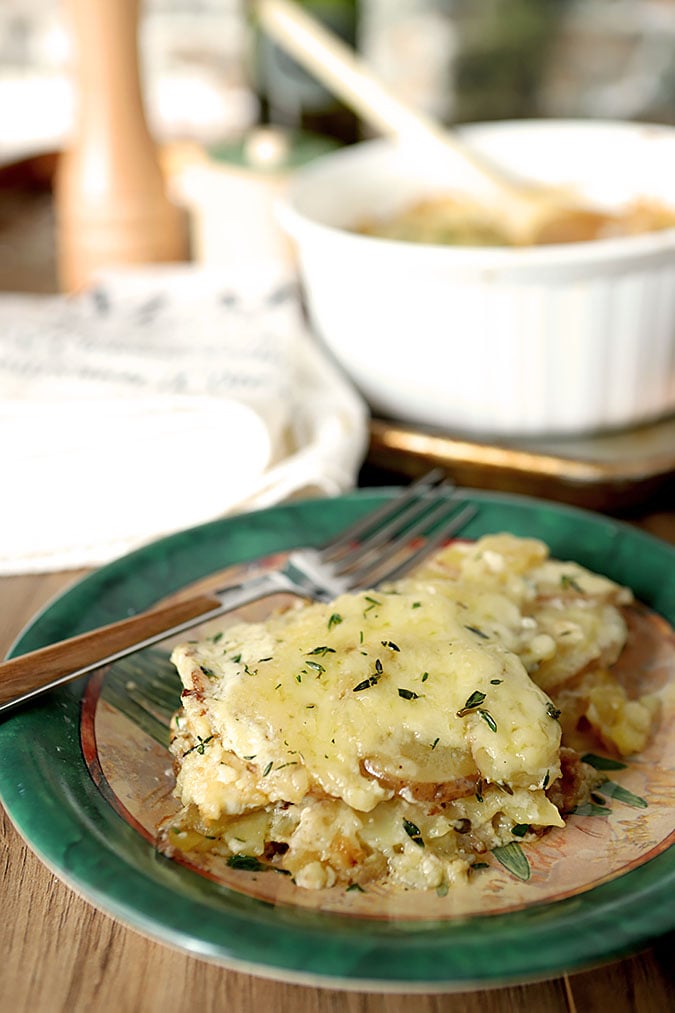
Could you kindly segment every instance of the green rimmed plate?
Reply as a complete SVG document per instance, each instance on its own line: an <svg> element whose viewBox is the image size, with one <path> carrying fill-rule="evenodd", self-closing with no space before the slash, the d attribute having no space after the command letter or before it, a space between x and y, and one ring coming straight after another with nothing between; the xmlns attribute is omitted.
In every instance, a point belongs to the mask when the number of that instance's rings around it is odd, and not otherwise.
<svg viewBox="0 0 675 1013"><path fill-rule="evenodd" d="M564 851L543 851L543 867L534 856L531 883L510 882L507 871L490 868L486 896L500 896L501 901L463 912L449 898L432 897L413 911L373 901L370 908L356 895L320 909L245 873L226 881L157 855L151 838L152 821L169 800L168 761L162 739L166 706L171 703L171 677L165 655L158 651L114 666L105 674L55 691L0 723L0 795L11 819L34 851L66 882L104 911L155 938L237 969L291 981L366 989L455 990L541 978L627 953L674 927L675 849L671 848L675 778L672 752L661 744L658 784L646 783L644 769L627 772L637 779L648 810L617 807L615 820L577 819L566 838L596 854L609 842L612 859L568 889L541 887L551 869L574 859ZM306 501L216 522L159 541L90 575L55 601L27 628L14 648L17 654L130 614L218 571L308 543L318 544L379 501L386 491L366 491L330 500ZM675 624L675 549L630 527L585 512L512 496L471 493L480 510L464 533L469 537L507 529L518 535L544 538L556 556L570 558L632 587L638 599ZM169 699L147 691L139 704L137 688L147 688L157 675ZM670 711L666 713L664 740L671 739ZM621 852L622 833L632 850Z"/></svg>

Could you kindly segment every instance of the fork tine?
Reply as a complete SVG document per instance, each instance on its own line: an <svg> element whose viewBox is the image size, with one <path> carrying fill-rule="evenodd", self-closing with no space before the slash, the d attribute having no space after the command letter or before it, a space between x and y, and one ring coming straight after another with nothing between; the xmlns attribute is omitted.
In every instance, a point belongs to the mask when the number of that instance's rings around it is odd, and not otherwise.
<svg viewBox="0 0 675 1013"><path fill-rule="evenodd" d="M466 525L477 513L477 508L470 504L465 504L458 514L454 515L431 536L426 539L423 545L402 562L378 577L378 582L397 580L416 566L446 540Z"/></svg>
<svg viewBox="0 0 675 1013"><path fill-rule="evenodd" d="M417 565L448 538L463 527L478 511L472 504L465 504L458 513L454 512L457 504L444 497L441 503L417 522L412 529L408 529L387 545L387 559L383 560L381 556L373 562L367 564L348 574L351 587L359 587L398 579ZM388 560L398 555L400 550L410 545L411 539L425 530L430 532L421 546L407 555L405 559L396 561L389 569L381 570ZM453 514L434 530L435 526L445 514L450 503L453 510Z"/></svg>
<svg viewBox="0 0 675 1013"><path fill-rule="evenodd" d="M355 563L364 564L375 550L385 545L389 553L398 546L405 544L420 531L427 529L431 520L430 511L434 511L434 516L445 508L455 490L453 484L443 482L435 487L433 498L425 494L423 499L418 498L405 506L404 510L396 514L386 523L377 528L364 540L338 554L333 565L336 574L341 575L346 574ZM443 496L439 506L438 496Z"/></svg>
<svg viewBox="0 0 675 1013"><path fill-rule="evenodd" d="M327 561L346 550L351 550L353 541L374 528L379 530L380 524L386 523L388 519L397 517L402 510L406 509L407 504L439 485L444 477L443 469L435 468L415 481L403 492L357 521L343 531L333 540L325 544L321 550L321 557L323 561Z"/></svg>

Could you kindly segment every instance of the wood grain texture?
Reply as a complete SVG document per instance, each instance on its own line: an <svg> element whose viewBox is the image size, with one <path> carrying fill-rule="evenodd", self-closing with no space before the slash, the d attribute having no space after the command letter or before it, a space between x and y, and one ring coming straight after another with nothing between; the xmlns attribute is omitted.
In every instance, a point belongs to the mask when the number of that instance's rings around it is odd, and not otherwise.
<svg viewBox="0 0 675 1013"><path fill-rule="evenodd" d="M60 882L23 843L4 813L0 809L0 895L3 904L0 925L0 1010L17 1013L180 1013L184 1011L246 1013L263 1010L275 1013L451 1013L664 1013L675 1008L675 982L672 957L675 935L668 936L641 954L596 969L535 984L444 995L390 995L338 991L281 983L232 972L151 940L101 913ZM72 573L0 578L0 651L3 656L18 633L40 607L82 574ZM675 512L669 506L641 519L642 526L675 543Z"/></svg>
<svg viewBox="0 0 675 1013"><path fill-rule="evenodd" d="M82 672L103 660L159 634L165 634L173 628L219 609L219 598L201 595L153 609L11 659L0 664L0 707L70 677L71 673Z"/></svg>

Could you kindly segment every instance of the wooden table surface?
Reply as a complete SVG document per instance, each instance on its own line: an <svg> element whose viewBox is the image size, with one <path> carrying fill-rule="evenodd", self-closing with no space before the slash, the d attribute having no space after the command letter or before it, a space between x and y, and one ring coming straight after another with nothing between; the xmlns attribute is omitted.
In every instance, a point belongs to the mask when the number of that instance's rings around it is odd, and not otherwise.
<svg viewBox="0 0 675 1013"><path fill-rule="evenodd" d="M224 1010L240 1013L262 1010L272 1013L381 1013L443 1013L562 1013L569 1010L590 1013L664 1013L675 1008L675 978L673 970L674 933L657 941L651 948L617 963L541 983L446 995L411 995L347 992L279 983L226 970L148 939L95 909L66 886L29 850L0 807L0 1013L81 1013L183 1013L207 1013ZM17 231L23 245L0 265L0 288L28 291L52 291L53 263L45 252L51 245L40 240L50 209L44 198L27 202L27 213L33 215L36 230L24 227ZM4 656L17 634L41 606L82 574L71 572L0 579L0 656ZM630 520L675 545L675 500L672 487Z"/></svg>

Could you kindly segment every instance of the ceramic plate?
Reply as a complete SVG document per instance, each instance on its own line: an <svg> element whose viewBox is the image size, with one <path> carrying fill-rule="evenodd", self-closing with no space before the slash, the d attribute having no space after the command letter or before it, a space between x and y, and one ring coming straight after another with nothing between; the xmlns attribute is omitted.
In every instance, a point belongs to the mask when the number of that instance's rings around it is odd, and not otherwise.
<svg viewBox="0 0 675 1013"><path fill-rule="evenodd" d="M544 539L557 557L573 559L632 587L641 605L632 615L650 646L642 685L659 690L664 701L662 726L645 754L610 776L622 788L602 814L572 816L564 831L555 831L527 850L531 869L525 882L491 856L475 890L387 895L383 892L301 891L283 876L171 860L159 854L153 844L156 824L172 812L172 774L166 746L168 714L178 703L180 686L168 660L169 644L142 652L8 715L0 724L0 795L13 822L32 848L63 880L104 911L152 937L233 968L284 980L351 988L440 991L535 980L626 954L674 927L675 856L672 809L675 755L671 732L675 702L675 548L617 522L576 509L514 496L473 493L468 496L480 509L463 534L470 538L503 530ZM318 544L389 494L370 490L330 500L300 502L208 524L158 541L91 574L52 603L21 636L12 653L20 653L143 609L190 586L222 582L222 569L242 574L302 544Z"/></svg>

